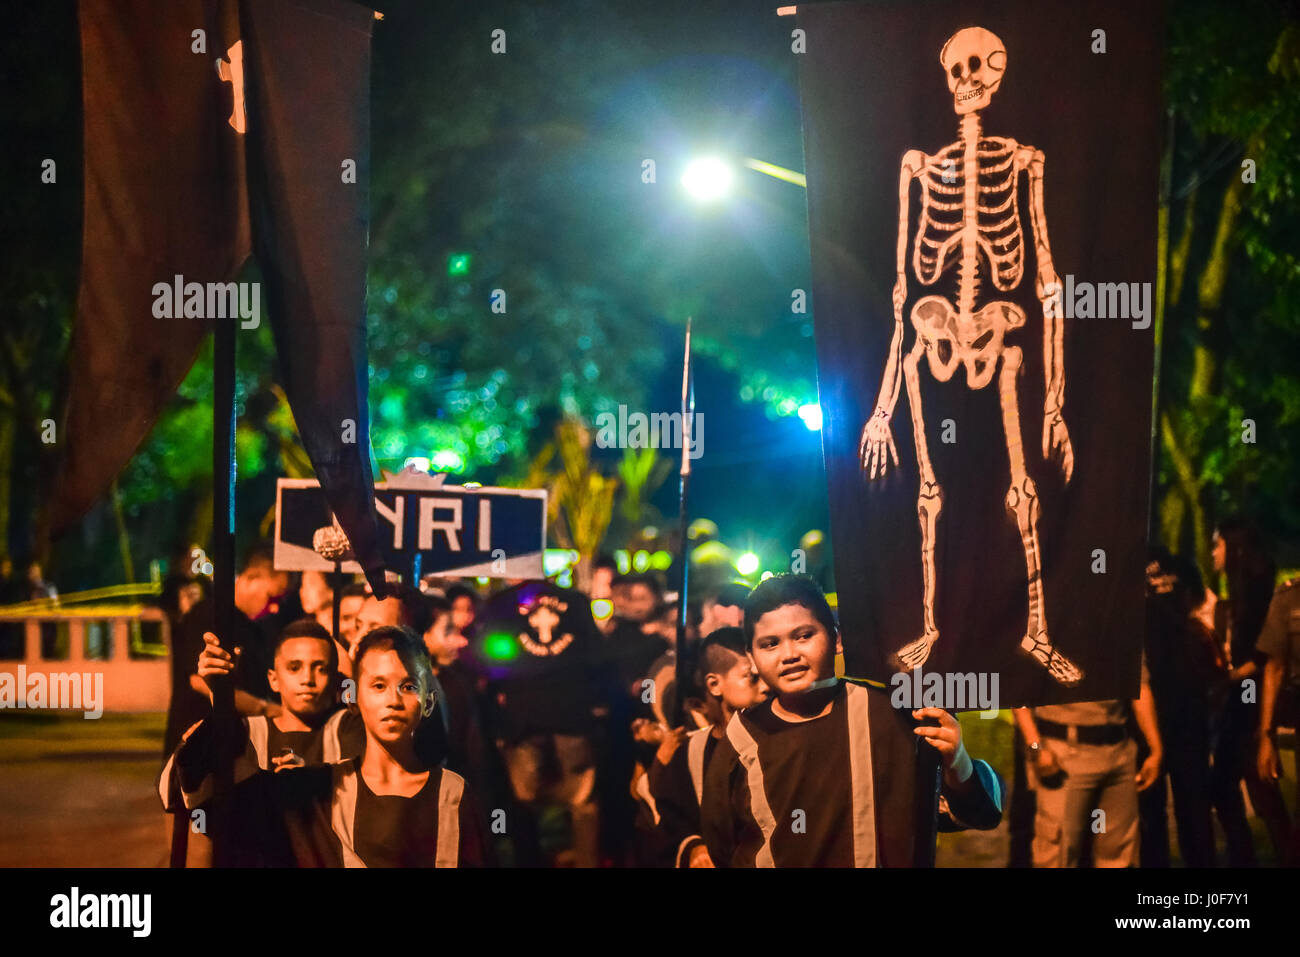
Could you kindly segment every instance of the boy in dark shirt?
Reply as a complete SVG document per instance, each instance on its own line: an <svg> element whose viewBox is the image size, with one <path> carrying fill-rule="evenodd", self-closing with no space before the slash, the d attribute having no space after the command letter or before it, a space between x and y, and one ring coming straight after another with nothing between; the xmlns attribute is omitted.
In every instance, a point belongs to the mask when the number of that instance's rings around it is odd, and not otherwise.
<svg viewBox="0 0 1300 957"><path fill-rule="evenodd" d="M274 772L258 770L245 753L230 754L230 716L213 716L186 738L175 757L187 809L205 803L198 787L213 774L218 762L234 759L234 788L227 801L235 826L234 840L224 842L225 855L216 864L320 867L473 866L486 863L486 847L480 817L462 777L421 758L416 739L420 724L437 719L430 664L421 640L404 627L381 627L368 633L356 647L357 707L366 739L361 754L338 764L314 767L280 767Z"/></svg>
<svg viewBox="0 0 1300 957"><path fill-rule="evenodd" d="M752 663L773 694L769 701L733 715L707 769L702 804L703 836L714 866L911 866L920 856L916 835L928 833L932 822L917 818L918 752L922 740L940 753L942 780L938 826L942 830L995 828L1001 818L1002 782L984 761L972 761L964 749L959 722L940 708L923 708L909 713L892 708L889 695L864 684L834 677L834 656L842 650L837 628L825 598L811 577L784 574L766 580L753 591L745 605L745 629ZM929 718L939 726L918 724Z"/></svg>
<svg viewBox="0 0 1300 957"><path fill-rule="evenodd" d="M280 634L273 651L274 666L267 673L268 686L281 697L281 707L273 717L254 715L242 719L247 761L260 769L273 771L285 767L331 764L359 756L365 743L364 730L358 715L339 706L337 653L329 632L311 618L304 618L287 626ZM241 654L237 648L234 657L222 648L215 635L209 632L204 635L205 646L198 659L197 673L201 679L234 673ZM172 807L174 788L174 756L165 765L160 783L160 793L165 806ZM205 797L210 784L205 781L199 787Z"/></svg>
<svg viewBox="0 0 1300 957"><path fill-rule="evenodd" d="M687 734L683 743L674 750L665 764L657 755L649 770L649 785L660 819L660 826L675 849L675 866L680 867L713 867L701 835L700 808L707 766L733 715L762 701L765 691L753 669L748 655L743 628L722 627L710 632L700 650L695 684L704 692L704 726Z"/></svg>

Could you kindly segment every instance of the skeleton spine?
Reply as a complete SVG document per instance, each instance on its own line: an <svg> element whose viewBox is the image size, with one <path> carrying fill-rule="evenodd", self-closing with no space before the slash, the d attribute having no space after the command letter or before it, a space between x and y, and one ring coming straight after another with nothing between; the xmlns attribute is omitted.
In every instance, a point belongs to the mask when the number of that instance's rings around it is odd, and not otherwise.
<svg viewBox="0 0 1300 957"><path fill-rule="evenodd" d="M978 230L979 144L981 132L978 112L971 112L963 116L960 122L959 139L963 148L963 213L961 247L961 259L958 272L958 304L959 314L963 320L972 315L978 290L978 259L977 248Z"/></svg>

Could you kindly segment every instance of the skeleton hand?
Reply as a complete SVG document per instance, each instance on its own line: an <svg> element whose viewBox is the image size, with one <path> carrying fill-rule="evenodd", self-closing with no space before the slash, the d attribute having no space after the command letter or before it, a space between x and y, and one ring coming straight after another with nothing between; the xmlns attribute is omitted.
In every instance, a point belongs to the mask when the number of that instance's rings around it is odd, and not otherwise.
<svg viewBox="0 0 1300 957"><path fill-rule="evenodd" d="M1045 411L1042 438L1042 452L1045 460L1050 460L1054 454L1059 454L1061 467L1065 482L1069 483L1073 471L1074 457L1067 427L1060 408Z"/></svg>
<svg viewBox="0 0 1300 957"><path fill-rule="evenodd" d="M859 452L862 469L868 472L868 479L874 479L878 474L883 477L887 470L888 458L892 458L894 465L898 467L899 461L889 425L890 414L882 409L877 409L865 426L862 435Z"/></svg>

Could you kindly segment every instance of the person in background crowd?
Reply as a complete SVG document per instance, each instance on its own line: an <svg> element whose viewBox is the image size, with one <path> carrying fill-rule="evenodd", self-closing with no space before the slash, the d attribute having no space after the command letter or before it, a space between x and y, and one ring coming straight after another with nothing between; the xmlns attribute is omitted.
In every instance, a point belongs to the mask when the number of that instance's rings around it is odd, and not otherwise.
<svg viewBox="0 0 1300 957"><path fill-rule="evenodd" d="M1129 705L1119 699L1014 709L1014 716L1028 745L1027 763L1037 795L1033 854L1035 867L1079 867L1090 835L1092 858L1095 867L1138 867L1140 853L1138 792L1148 789L1159 777L1163 751L1144 654L1141 667L1140 694ZM1150 752L1139 768L1137 761L1138 746L1127 731L1130 706ZM1104 827L1098 826L1097 812L1105 813Z"/></svg>
<svg viewBox="0 0 1300 957"><path fill-rule="evenodd" d="M1185 867L1214 867L1215 851L1210 799L1211 695L1221 688L1226 675L1226 660L1210 629L1198 614L1208 596L1195 563L1153 547L1147 570L1145 650L1163 752L1163 775L1139 796L1141 823L1140 861L1143 867L1169 867L1166 777L1172 789L1178 841ZM1139 752L1139 762L1145 759L1145 748Z"/></svg>
<svg viewBox="0 0 1300 957"><path fill-rule="evenodd" d="M459 659L467 644L465 637L452 627L453 606L441 592L426 592L425 597L431 616L431 624L423 634L423 640L430 657L434 673L446 696L448 720L448 745L447 766L472 782L481 795L485 792L486 765L485 746L473 675L464 668Z"/></svg>
<svg viewBox="0 0 1300 957"><path fill-rule="evenodd" d="M590 599L594 602L607 602L609 606L600 606L607 611L603 614L592 613L598 628L602 634L607 635L614 629L615 621L612 611L614 598L613 583L618 574L616 562L610 555L600 555L594 562L591 577Z"/></svg>
<svg viewBox="0 0 1300 957"><path fill-rule="evenodd" d="M333 632L333 591L324 572L308 570L301 573L298 595L303 614L314 619L328 631Z"/></svg>
<svg viewBox="0 0 1300 957"><path fill-rule="evenodd" d="M743 606L750 590L748 586L742 583L733 583L722 587L717 593L706 598L701 607L701 619L698 633L701 638L705 638L715 630L725 627L743 627Z"/></svg>
<svg viewBox="0 0 1300 957"><path fill-rule="evenodd" d="M447 589L445 594L451 608L450 628L467 642L473 640L477 635L476 619L478 614L479 598L477 592L472 588L463 584L456 584Z"/></svg>
<svg viewBox="0 0 1300 957"><path fill-rule="evenodd" d="M28 568L27 574L28 600L35 601L43 599L58 599L58 592L53 583L45 580L41 565L33 561Z"/></svg>
<svg viewBox="0 0 1300 957"><path fill-rule="evenodd" d="M274 570L271 546L263 541L249 549L242 568L234 581L234 634L222 637L231 647L242 648L239 664L234 677L236 710L241 714L273 717L279 711L267 679L271 664L270 646L262 630L253 622L262 616L274 596L283 594L288 589L288 574ZM197 674L197 661L205 645L204 634L215 630L214 607L211 597L205 597L190 609L172 635L171 661L172 689L164 741L164 756L173 753L184 731L204 717L210 709L206 686Z"/></svg>
<svg viewBox="0 0 1300 957"><path fill-rule="evenodd" d="M700 691L703 710L692 715L699 727L681 737L665 737L667 744L659 748L648 772L648 788L654 804L659 826L673 855L672 864L677 867L714 867L701 835L700 810L708 764L733 715L765 700L767 688L754 671L747 650L743 628L722 626L703 640L695 676L695 690Z"/></svg>
<svg viewBox="0 0 1300 957"><path fill-rule="evenodd" d="M26 589L23 584L15 579L13 562L7 555L0 559L0 605L14 604L26 601ZM20 621L0 622L0 659L20 659L24 657L24 626Z"/></svg>
<svg viewBox="0 0 1300 957"><path fill-rule="evenodd" d="M592 617L589 598L584 593L548 582L516 581L490 598L481 609L482 632L498 642L486 651L489 674L488 698L492 708L491 735L502 753L515 806L509 815L509 836L518 866L541 866L547 863L539 830L539 817L546 804L560 804L569 813L571 840L567 857L578 867L596 867L600 862L600 820L605 808L597 801L596 764L601 720L609 714L608 682L601 673L601 639Z"/></svg>
<svg viewBox="0 0 1300 957"><path fill-rule="evenodd" d="M1300 577L1278 587L1270 603L1257 645L1258 652L1267 656L1263 676L1257 756L1257 775L1261 782L1276 784L1281 774L1275 731L1281 726L1295 730L1300 723ZM1275 822L1277 829L1270 825L1270 834L1278 851L1279 860L1287 866L1300 866L1300 821L1292 825L1282 802L1279 788L1278 801L1281 806ZM1300 795L1297 795L1295 812L1300 819Z"/></svg>
<svg viewBox="0 0 1300 957"><path fill-rule="evenodd" d="M1214 613L1215 637L1227 653L1227 686L1218 712L1210 795L1225 833L1230 867L1256 866L1257 858L1241 792L1241 783L1244 779L1252 805L1279 847L1285 846L1286 814L1280 791L1275 781L1259 779L1256 766L1260 689L1265 657L1255 648L1273 595L1276 567L1259 530L1239 519L1222 521L1213 536L1213 564L1226 586L1226 600L1218 601Z"/></svg>
<svg viewBox="0 0 1300 957"><path fill-rule="evenodd" d="M172 572L164 579L158 605L167 617L172 629L176 628L193 607L205 597L205 579L182 572Z"/></svg>
<svg viewBox="0 0 1300 957"><path fill-rule="evenodd" d="M340 600L339 634L335 636L335 641L340 650L340 666L342 674L346 677L351 675L351 650L354 649L361 636L359 629L358 616L369 595L367 587L364 583L350 583L342 589Z"/></svg>

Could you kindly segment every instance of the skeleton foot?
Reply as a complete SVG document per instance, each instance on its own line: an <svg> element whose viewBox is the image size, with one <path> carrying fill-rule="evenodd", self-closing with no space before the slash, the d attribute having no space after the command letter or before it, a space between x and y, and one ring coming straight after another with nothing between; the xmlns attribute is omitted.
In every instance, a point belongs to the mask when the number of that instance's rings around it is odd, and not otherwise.
<svg viewBox="0 0 1300 957"><path fill-rule="evenodd" d="M937 631L926 634L895 652L895 656L906 671L910 671L921 666L927 660L933 646L939 636Z"/></svg>
<svg viewBox="0 0 1300 957"><path fill-rule="evenodd" d="M1041 632L1036 636L1026 635L1022 640L1021 649L1029 654L1047 669L1053 678L1063 685L1070 686L1077 685L1083 678L1082 671L1054 648L1046 639L1046 633Z"/></svg>

